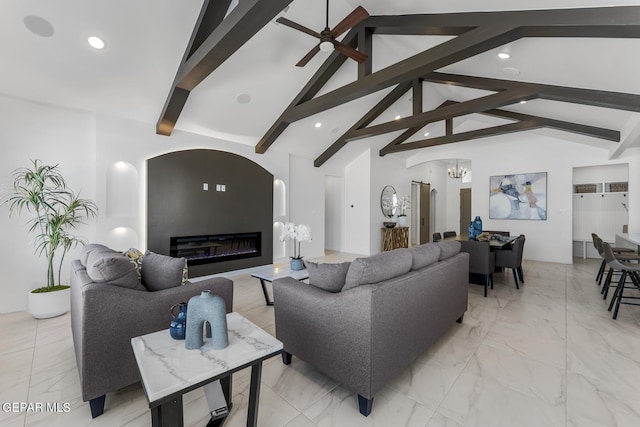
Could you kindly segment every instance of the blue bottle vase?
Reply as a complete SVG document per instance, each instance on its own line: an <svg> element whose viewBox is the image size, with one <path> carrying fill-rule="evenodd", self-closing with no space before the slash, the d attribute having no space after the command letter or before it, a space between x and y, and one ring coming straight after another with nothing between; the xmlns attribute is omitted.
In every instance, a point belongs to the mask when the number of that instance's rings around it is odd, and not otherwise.
<svg viewBox="0 0 640 427"><path fill-rule="evenodd" d="M186 325L187 313L187 303L183 302L176 304L171 307L171 313L173 317L169 328L170 334L173 339L180 340L184 340L185 338ZM178 309L178 314L175 313L176 308Z"/></svg>
<svg viewBox="0 0 640 427"><path fill-rule="evenodd" d="M473 222L474 233L474 237L476 237L482 233L483 225L480 216L476 216Z"/></svg>

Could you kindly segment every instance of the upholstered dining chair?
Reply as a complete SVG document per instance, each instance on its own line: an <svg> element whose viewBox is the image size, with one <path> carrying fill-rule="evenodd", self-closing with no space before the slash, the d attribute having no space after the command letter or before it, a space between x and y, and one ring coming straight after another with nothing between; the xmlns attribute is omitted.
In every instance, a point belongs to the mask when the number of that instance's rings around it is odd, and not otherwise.
<svg viewBox="0 0 640 427"><path fill-rule="evenodd" d="M595 279L599 286L602 286L602 280L607 263L604 257L603 252L602 241L596 233L592 233L592 238L594 246L602 258L602 262L600 266L599 270ZM616 247L610 247L614 254L631 254L634 252L633 249L628 248ZM608 284L605 283L605 287L603 288L603 292L606 300L606 293L608 289ZM610 271L613 273L613 270ZM609 274L606 275L609 276ZM610 283L610 277L609 280Z"/></svg>
<svg viewBox="0 0 640 427"><path fill-rule="evenodd" d="M611 284L614 275L620 275L623 273L619 270L611 267L605 255L604 246L605 242L598 236L594 234L592 237L594 242L594 245L603 259L604 264L609 266L604 283L602 286L601 293L606 301ZM625 251L621 252L616 250L618 249L607 244L611 250L613 256L619 260L626 261L633 261L640 262L640 257L632 252ZM604 274L604 267L600 266L602 271L599 283L600 283Z"/></svg>
<svg viewBox="0 0 640 427"><path fill-rule="evenodd" d="M484 297L487 297L487 291L490 284L492 290L493 288L493 275L496 264L496 253L491 251L489 243L480 241L470 240L464 240L459 242L461 243L461 252L466 252L470 254L469 267L469 275L477 274L483 277Z"/></svg>
<svg viewBox="0 0 640 427"><path fill-rule="evenodd" d="M433 242L437 242L443 239L441 233L437 232L435 233L433 233L433 237L432 240Z"/></svg>
<svg viewBox="0 0 640 427"><path fill-rule="evenodd" d="M512 271L515 283L517 289L519 289L518 277L523 284L524 282L524 277L521 265L522 263L523 251L525 240L525 235L521 235L515 239L510 250L500 250L495 252L496 256L496 267L507 268L513 269Z"/></svg>
<svg viewBox="0 0 640 427"><path fill-rule="evenodd" d="M605 258L610 268L621 271L621 276L610 304L608 310L611 311L615 304L615 309L612 318L616 319L618 314L619 308L621 304L636 305L640 306L640 303L623 300L626 299L638 300L640 297L634 296L624 296L624 289L633 288L640 290L640 264L624 261L616 257L610 245L606 242L602 242L603 252ZM629 277L633 283L633 287L625 286L627 277Z"/></svg>
<svg viewBox="0 0 640 427"><path fill-rule="evenodd" d="M454 231L446 231L443 233L443 237L446 239L447 238L454 237L456 236L456 232Z"/></svg>

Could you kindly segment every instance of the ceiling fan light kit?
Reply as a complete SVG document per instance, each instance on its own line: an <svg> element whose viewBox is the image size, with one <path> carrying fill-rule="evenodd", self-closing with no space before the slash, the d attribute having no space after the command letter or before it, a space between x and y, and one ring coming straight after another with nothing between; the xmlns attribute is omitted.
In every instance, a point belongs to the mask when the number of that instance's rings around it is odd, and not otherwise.
<svg viewBox="0 0 640 427"><path fill-rule="evenodd" d="M297 30L317 38L321 41L309 51L296 65L301 67L306 65L319 51L326 52L330 52L335 49L344 55L360 63L364 62L369 56L335 39L370 16L362 6L358 6L354 11L349 14L332 29L329 28L329 0L327 0L326 15L326 25L324 30L319 33L283 17L278 18L276 22Z"/></svg>

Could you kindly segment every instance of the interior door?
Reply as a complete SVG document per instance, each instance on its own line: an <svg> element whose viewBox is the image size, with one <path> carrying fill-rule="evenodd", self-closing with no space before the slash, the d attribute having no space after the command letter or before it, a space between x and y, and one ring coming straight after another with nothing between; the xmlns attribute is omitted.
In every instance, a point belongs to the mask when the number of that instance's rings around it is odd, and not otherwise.
<svg viewBox="0 0 640 427"><path fill-rule="evenodd" d="M464 188L460 190L460 235L468 236L468 227L471 220L471 188Z"/></svg>
<svg viewBox="0 0 640 427"><path fill-rule="evenodd" d="M430 241L430 226L429 228L430 220L430 184L421 183L420 188L420 244L426 243Z"/></svg>

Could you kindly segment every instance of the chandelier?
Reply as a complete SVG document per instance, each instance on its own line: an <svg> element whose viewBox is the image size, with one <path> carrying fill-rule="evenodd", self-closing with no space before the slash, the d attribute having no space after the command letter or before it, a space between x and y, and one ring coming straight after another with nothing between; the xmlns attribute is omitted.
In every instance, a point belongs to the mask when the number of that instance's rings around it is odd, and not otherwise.
<svg viewBox="0 0 640 427"><path fill-rule="evenodd" d="M458 160L456 160L456 164L455 168L449 168L448 171L448 175L450 178L457 179L463 178L467 173L467 169L465 168L460 168L458 165Z"/></svg>

